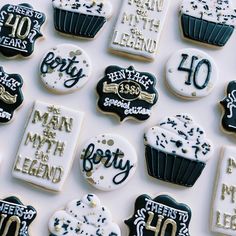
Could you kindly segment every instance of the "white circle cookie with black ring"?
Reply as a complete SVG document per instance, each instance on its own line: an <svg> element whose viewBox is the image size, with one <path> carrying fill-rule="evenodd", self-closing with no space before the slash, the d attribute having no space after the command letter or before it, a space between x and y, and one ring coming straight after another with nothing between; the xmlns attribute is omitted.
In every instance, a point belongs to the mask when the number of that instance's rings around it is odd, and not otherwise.
<svg viewBox="0 0 236 236"><path fill-rule="evenodd" d="M167 63L166 68L166 80L169 87L176 95L186 99L198 99L209 95L212 91L217 81L218 77L218 70L213 58L204 52L196 49L188 48L177 51L171 56Z"/></svg>
<svg viewBox="0 0 236 236"><path fill-rule="evenodd" d="M137 155L135 150L131 144L124 138L120 136L113 134L102 134L92 138L85 144L81 154L80 160L80 164L81 170L84 176L88 182L98 189L105 191L110 191L119 188L129 181L135 172L137 164Z"/></svg>
<svg viewBox="0 0 236 236"><path fill-rule="evenodd" d="M70 93L75 91L81 88L88 80L90 76L91 72L91 65L90 60L87 54L80 48L74 45L68 44L61 44L49 50L44 56L41 62L40 67L40 76L43 83L47 88L53 92L58 93Z"/></svg>

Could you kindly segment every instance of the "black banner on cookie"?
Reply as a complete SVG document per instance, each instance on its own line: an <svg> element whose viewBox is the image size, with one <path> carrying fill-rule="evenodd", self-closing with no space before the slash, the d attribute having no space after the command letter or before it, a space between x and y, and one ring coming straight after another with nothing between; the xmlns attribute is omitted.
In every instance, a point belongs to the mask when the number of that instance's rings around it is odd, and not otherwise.
<svg viewBox="0 0 236 236"><path fill-rule="evenodd" d="M6 56L11 57L20 54L25 57L29 56L33 53L35 40L43 35L40 32L41 27L45 21L46 17L45 17L44 13L33 10L32 6L28 4L24 4L16 5L6 4L8 5L4 5L0 11L0 51Z"/></svg>
<svg viewBox="0 0 236 236"><path fill-rule="evenodd" d="M0 200L0 235L12 235L29 236L28 230L29 226L35 218L37 214L36 210L31 206L27 206L23 205L21 201L17 198L12 196L2 200Z"/></svg>
<svg viewBox="0 0 236 236"><path fill-rule="evenodd" d="M116 66L110 66L106 68L106 69L104 78L100 80L97 86L97 91L99 96L98 103L98 107L104 112L114 113L119 116L121 121L122 121L128 118L134 118L138 120L143 121L149 118L151 114L151 109L153 105L157 102L158 96L157 92L155 88L156 82L156 78L152 75L148 73L144 72L138 72L131 66L127 69Z"/></svg>
<svg viewBox="0 0 236 236"><path fill-rule="evenodd" d="M128 226L130 230L129 236L134 236L132 235L141 236L143 235L148 236L153 236L174 235L189 236L189 225L191 218L191 212L190 208L186 205L178 203L173 199L167 195L161 195L155 198L156 199L152 199L147 195L141 195L136 199L135 206L135 211L133 217L125 221Z"/></svg>
<svg viewBox="0 0 236 236"><path fill-rule="evenodd" d="M23 100L23 95L21 89L23 85L23 81L20 75L16 74L9 74L5 73L2 67L0 67L0 123L5 123L9 122L12 118L15 110L22 104Z"/></svg>

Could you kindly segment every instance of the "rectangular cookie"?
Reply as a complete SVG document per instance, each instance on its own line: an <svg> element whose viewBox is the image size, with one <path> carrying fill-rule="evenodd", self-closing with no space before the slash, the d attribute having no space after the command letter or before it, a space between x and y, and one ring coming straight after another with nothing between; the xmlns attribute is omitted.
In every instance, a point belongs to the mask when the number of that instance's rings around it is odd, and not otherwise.
<svg viewBox="0 0 236 236"><path fill-rule="evenodd" d="M236 199L236 148L230 147L223 147L222 154L219 161L215 191L212 210L212 221L211 223L212 231L226 235L236 236L236 209L235 205Z"/></svg>
<svg viewBox="0 0 236 236"><path fill-rule="evenodd" d="M83 113L78 111L72 110L61 106L57 106L37 101L36 100L30 118L27 125L18 151L13 169L13 176L17 178L46 189L54 191L60 191L70 170L73 160L83 119Z"/></svg>
<svg viewBox="0 0 236 236"><path fill-rule="evenodd" d="M121 8L120 12L113 34L111 42L109 48L112 52L138 59L151 61L154 60L157 50L160 38L167 12L169 3L169 0L127 0L123 0L123 4Z"/></svg>

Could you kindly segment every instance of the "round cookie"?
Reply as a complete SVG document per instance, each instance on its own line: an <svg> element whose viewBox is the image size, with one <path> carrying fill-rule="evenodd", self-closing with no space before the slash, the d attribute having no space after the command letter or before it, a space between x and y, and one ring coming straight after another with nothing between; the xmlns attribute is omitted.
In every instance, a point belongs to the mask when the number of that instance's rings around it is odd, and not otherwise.
<svg viewBox="0 0 236 236"><path fill-rule="evenodd" d="M198 99L209 95L212 91L218 79L218 70L213 58L204 52L196 49L190 48L185 48L187 49L182 49L173 54L168 61L166 67L166 81L169 88L178 96L185 99Z"/></svg>
<svg viewBox="0 0 236 236"><path fill-rule="evenodd" d="M26 3L24 3L17 5L7 4L2 7L0 11L0 51L4 56L9 57L20 55L24 57L28 57L33 53L35 41L39 38L42 37L41 28L45 21L46 17L44 13L36 10L34 10L32 6Z"/></svg>
<svg viewBox="0 0 236 236"><path fill-rule="evenodd" d="M81 170L83 174L87 181L95 187L101 190L108 191L113 190L119 188L129 181L135 172L137 164L137 157L135 149L132 146L127 140L120 136L112 134L102 134L92 138L85 144L81 154L80 163Z"/></svg>
<svg viewBox="0 0 236 236"><path fill-rule="evenodd" d="M91 73L91 64L87 54L80 48L74 45L68 44L61 44L49 50L49 52L45 54L41 62L40 67L40 76L43 83L47 88L53 92L58 93L70 93L75 91L82 87L88 80Z"/></svg>
<svg viewBox="0 0 236 236"><path fill-rule="evenodd" d="M64 210L60 210L56 212L52 216L49 221L49 230L52 236L64 236L62 235L71 236L90 236L94 235L101 236L120 236L121 234L120 230L118 225L112 221L112 216L110 212L106 207L102 205L99 199L96 195L92 194L87 194L80 199L69 202Z"/></svg>
<svg viewBox="0 0 236 236"><path fill-rule="evenodd" d="M156 88L156 80L155 76L149 73L136 71L133 66L126 68L121 68L121 67L112 65L106 68L104 77L98 82L97 86L98 100L97 105L100 110L105 113L113 114L119 117L120 121L122 122L128 119L134 119L140 121L145 121L150 117L152 108L156 103L158 99L158 94Z"/></svg>

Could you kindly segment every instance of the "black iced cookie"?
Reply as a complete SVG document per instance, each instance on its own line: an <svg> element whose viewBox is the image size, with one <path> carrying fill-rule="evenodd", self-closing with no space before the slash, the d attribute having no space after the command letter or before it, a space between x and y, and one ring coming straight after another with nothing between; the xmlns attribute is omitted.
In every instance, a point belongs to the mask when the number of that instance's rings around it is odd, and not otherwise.
<svg viewBox="0 0 236 236"><path fill-rule="evenodd" d="M167 195L162 195L155 197L157 198L152 199L147 195L141 195L136 199L135 206L135 211L132 217L124 222L128 225L130 231L129 236L143 236L141 235L148 236L189 236L189 225L191 218L191 209L186 205L181 203L177 203L174 199Z"/></svg>
<svg viewBox="0 0 236 236"><path fill-rule="evenodd" d="M23 95L21 89L23 85L23 81L20 75L16 74L8 74L4 71L2 67L0 67L0 123L5 123L9 122L13 118L14 112L22 103L23 101Z"/></svg>
<svg viewBox="0 0 236 236"><path fill-rule="evenodd" d="M36 39L42 36L40 30L42 26L46 19L45 14L41 12L34 10L31 5L25 3L17 5L7 4L2 7L0 11L0 52L4 55L8 57L19 55L26 57L30 56L33 52Z"/></svg>
<svg viewBox="0 0 236 236"><path fill-rule="evenodd" d="M228 84L226 92L227 96L219 103L223 106L224 110L224 113L222 119L221 124L223 128L226 132L235 133L236 133L236 81L232 81Z"/></svg>
<svg viewBox="0 0 236 236"><path fill-rule="evenodd" d="M133 118L142 121L147 120L151 114L151 110L152 106L156 103L158 98L158 94L155 88L156 82L156 78L151 74L144 72L139 72L135 70L133 66L128 67L127 69L116 66L108 66L105 71L105 77L98 82L97 87L97 92L99 96L98 103L98 107L102 112L115 113L120 119L122 121L129 118Z"/></svg>
<svg viewBox="0 0 236 236"><path fill-rule="evenodd" d="M37 214L36 210L31 206L26 206L16 197L13 196L0 200L0 217L1 221L0 226L0 235L3 236L29 236L28 230L29 226L35 218Z"/></svg>

